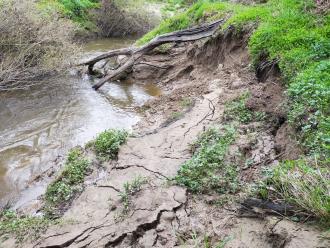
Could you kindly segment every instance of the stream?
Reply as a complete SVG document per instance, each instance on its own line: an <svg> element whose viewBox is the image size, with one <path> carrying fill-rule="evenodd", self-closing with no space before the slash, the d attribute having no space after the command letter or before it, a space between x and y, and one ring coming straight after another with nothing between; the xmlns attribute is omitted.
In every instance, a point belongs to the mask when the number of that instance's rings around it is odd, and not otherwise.
<svg viewBox="0 0 330 248"><path fill-rule="evenodd" d="M46 187L45 183L33 183L35 177L53 166L58 166L58 161L63 161L68 150L77 145L83 145L105 129L114 128L121 128L130 129L139 119L138 115L133 108L140 105L152 97L160 95L160 89L151 82L143 85L132 82L116 82L105 85L98 93L91 88L91 81L87 76L82 78L73 74L59 78L49 79L41 84L25 91L0 92L0 206L8 202L15 201L17 207L21 206L43 194ZM130 45L134 41L125 39L103 39L90 42L84 46L85 56L94 56L101 52Z"/></svg>

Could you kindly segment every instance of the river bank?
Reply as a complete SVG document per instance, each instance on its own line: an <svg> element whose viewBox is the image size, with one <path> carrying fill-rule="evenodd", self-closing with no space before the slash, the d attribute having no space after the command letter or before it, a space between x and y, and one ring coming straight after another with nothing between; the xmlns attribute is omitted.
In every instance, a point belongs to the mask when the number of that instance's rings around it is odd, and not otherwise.
<svg viewBox="0 0 330 248"><path fill-rule="evenodd" d="M126 132L115 130L103 132L85 146L76 148L69 153L61 170L47 188L46 194L38 200L38 204L18 209L18 214L6 209L1 214L0 232L4 247L266 247L272 248L295 247L329 247L329 171L327 165L326 127L322 124L327 116L327 98L318 98L327 90L326 53L315 52L314 45L318 43L319 51L328 51L322 42L328 34L327 18L315 9L291 0L269 1L264 4L243 5L226 2L199 1L185 12L164 21L161 25L139 40L138 44L144 44L158 35L217 18L223 18L222 25L212 36L193 42L166 44L141 55L125 74L120 74L126 81L146 85L151 81L156 82L161 94L133 109L143 117L134 127L130 135ZM302 65L291 58L304 58L314 50L313 62ZM112 94L115 83L108 83L99 90ZM306 107L304 116L297 112L306 102L315 108ZM307 40L300 30L312 35ZM280 24L284 29L278 29L274 24ZM304 50L294 50L298 44ZM312 87L305 91L306 84ZM308 121L316 121L310 126ZM326 89L319 92L318 87ZM312 142L311 137L318 138ZM317 83L309 84L310 80ZM294 73L296 68L300 73Z"/></svg>

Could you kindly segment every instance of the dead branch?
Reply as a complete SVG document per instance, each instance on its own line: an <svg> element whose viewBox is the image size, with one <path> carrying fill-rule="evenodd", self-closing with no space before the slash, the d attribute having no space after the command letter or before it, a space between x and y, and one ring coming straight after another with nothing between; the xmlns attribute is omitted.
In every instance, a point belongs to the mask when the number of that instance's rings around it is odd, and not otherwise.
<svg viewBox="0 0 330 248"><path fill-rule="evenodd" d="M158 36L145 45L139 48L133 47L114 50L108 52L98 56L88 61L79 65L87 65L89 74L93 74L93 68L96 63L104 59L107 59L121 55L131 56L126 60L116 69L112 71L92 87L96 90L103 86L106 82L110 80L114 80L119 77L125 72L130 70L137 60L155 48L163 44L170 43L179 43L199 40L213 35L223 20L219 20L208 24L197 27L192 28L178 31Z"/></svg>

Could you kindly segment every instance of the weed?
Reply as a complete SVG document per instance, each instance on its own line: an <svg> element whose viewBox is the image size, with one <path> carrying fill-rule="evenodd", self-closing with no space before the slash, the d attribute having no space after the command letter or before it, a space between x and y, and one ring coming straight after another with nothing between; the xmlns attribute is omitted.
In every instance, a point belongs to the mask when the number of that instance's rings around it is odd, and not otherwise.
<svg viewBox="0 0 330 248"><path fill-rule="evenodd" d="M173 112L172 114L171 112L170 119L172 121L174 121L179 119L183 117L184 114L181 112Z"/></svg>
<svg viewBox="0 0 330 248"><path fill-rule="evenodd" d="M105 131L98 135L94 143L94 148L97 155L99 159L103 161L107 160L114 159L117 157L120 146L126 142L128 136L128 132L124 130L119 130L111 129Z"/></svg>
<svg viewBox="0 0 330 248"><path fill-rule="evenodd" d="M220 193L236 192L238 188L237 168L233 165L226 163L225 159L229 146L235 139L235 130L233 127L225 126L222 130L214 128L208 130L200 135L197 141L193 144L195 150L192 158L184 163L179 170L178 175L175 177L175 181L180 185L185 186L193 192L198 193L214 190Z"/></svg>
<svg viewBox="0 0 330 248"><path fill-rule="evenodd" d="M225 107L224 115L224 119L227 121L237 121L245 124L250 122L253 121L261 121L265 119L266 118L266 114L262 112L254 112L250 110L246 107L246 102L249 97L249 93L245 93L233 100L228 102Z"/></svg>
<svg viewBox="0 0 330 248"><path fill-rule="evenodd" d="M225 238L216 245L215 248L225 248L226 244L232 240L234 238L230 236L228 236Z"/></svg>
<svg viewBox="0 0 330 248"><path fill-rule="evenodd" d="M194 103L194 101L190 98L184 98L179 102L181 103L179 103L182 108L190 108Z"/></svg>
<svg viewBox="0 0 330 248"><path fill-rule="evenodd" d="M123 212L126 213L128 212L131 202L131 197L142 189L142 186L148 182L147 178L139 176L135 178L134 177L133 181L124 183L124 189L119 195L123 204L124 208Z"/></svg>
<svg viewBox="0 0 330 248"><path fill-rule="evenodd" d="M39 237L47 228L51 224L55 222L43 217L39 217L19 216L13 211L9 210L4 210L0 212L0 240L9 238L12 234L16 238L17 242L21 243L28 239L35 239Z"/></svg>
<svg viewBox="0 0 330 248"><path fill-rule="evenodd" d="M172 112L162 125L162 127L165 127L178 120L184 116L184 114L185 113L181 112L175 111L177 112Z"/></svg>
<svg viewBox="0 0 330 248"><path fill-rule="evenodd" d="M46 201L50 206L54 207L59 205L68 201L73 197L75 193L81 190L81 184L83 181L90 163L83 155L83 153L81 149L76 148L71 150L68 155L67 160L63 169L61 173L55 181L50 184L47 188L45 197Z"/></svg>
<svg viewBox="0 0 330 248"><path fill-rule="evenodd" d="M330 176L328 168L319 165L307 160L298 160L294 161L286 161L281 163L276 167L269 171L264 182L260 185L258 193L263 198L276 200L281 199L294 205L298 208L310 213L324 222L329 225L330 223L330 198L329 194L330 186Z"/></svg>

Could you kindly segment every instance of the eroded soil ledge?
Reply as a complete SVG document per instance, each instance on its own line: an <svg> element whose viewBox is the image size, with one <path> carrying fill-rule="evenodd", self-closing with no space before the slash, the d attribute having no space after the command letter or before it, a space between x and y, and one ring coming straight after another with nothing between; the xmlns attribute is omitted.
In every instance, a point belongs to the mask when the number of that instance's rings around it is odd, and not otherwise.
<svg viewBox="0 0 330 248"><path fill-rule="evenodd" d="M62 224L50 227L40 239L24 246L25 247L192 247L328 247L328 241L321 238L320 231L313 227L292 222L261 210L252 209L244 212L238 200L244 197L243 190L232 196L234 200L220 205L214 203L222 200L221 195L216 194L192 195L184 188L168 183L168 179L175 176L182 163L191 157L191 145L201 131L224 122L223 114L226 102L239 96L248 90L251 94L247 104L251 110L265 112L268 117L265 121L254 120L238 127L238 137L230 150L231 159L240 162L242 158L235 157L238 150L245 160L250 159L249 165L239 164L239 180L244 185L252 184L261 177L262 167L275 165L279 159L299 157L300 151L287 124L284 111L281 107L285 101L283 89L275 68L261 72L262 77L257 78L250 64L246 43L248 34L238 36L230 30L224 34L220 33L210 39L172 47L164 51L153 52L144 58L146 63L134 67L132 77L139 81L156 80L163 89L164 95L149 102L141 110L145 117L135 129L134 134L121 149L117 160L103 164L106 173L96 170L86 179L84 192L73 201L72 205L64 214ZM138 177L148 178L140 191L131 196L129 206L125 208L119 193L124 191L124 183L131 181ZM7 240L3 247L11 247L15 245L13 240ZM182 104L184 99L189 99L189 104ZM161 67L155 67L147 64L154 64Z"/></svg>

